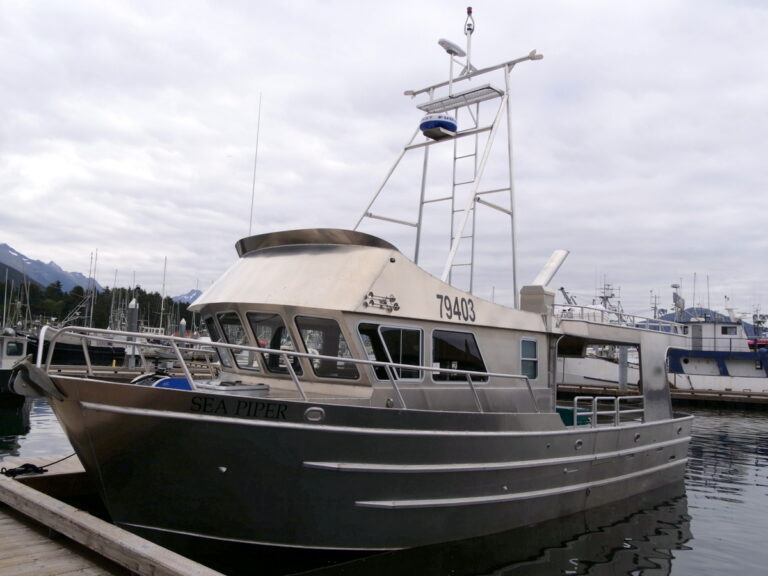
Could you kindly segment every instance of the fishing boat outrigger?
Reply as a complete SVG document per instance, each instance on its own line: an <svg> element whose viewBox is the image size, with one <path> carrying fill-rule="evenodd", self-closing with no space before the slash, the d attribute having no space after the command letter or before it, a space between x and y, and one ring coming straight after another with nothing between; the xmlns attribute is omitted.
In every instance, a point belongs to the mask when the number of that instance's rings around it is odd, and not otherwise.
<svg viewBox="0 0 768 576"><path fill-rule="evenodd" d="M478 71L468 61L459 76L408 95L429 97L419 108L428 114L472 112L454 136L434 139L415 133L401 154L414 150L427 150L468 138L476 145L475 172L466 187L454 178L446 203L464 202L466 209L451 212L451 246L442 279L418 266L423 209L432 202L422 181L414 259L379 237L357 230L309 229L248 236L236 243L239 260L191 306L206 322L216 360L205 366L182 353L194 340L164 336L162 344L177 358L164 374L136 379L136 369L119 374L87 364L81 371L54 371L44 356L16 367L13 384L18 393L46 395L115 524L172 547L230 543L341 550L398 549L489 534L575 513L682 480L687 459L692 417L673 413L664 364L666 349L683 341L674 331L598 323L559 312L549 282L566 255L557 252L534 282L515 292L515 306L505 306L477 296L471 289L475 263L469 264L469 290L452 285L460 240L469 236L475 253L471 224L481 204L512 218L513 208L486 199L493 192L511 201L511 169L509 186L484 193L479 187L490 147L509 110L509 75L516 63L541 58L534 53ZM578 398L566 407L557 408L555 375L559 347L581 347L597 342L639 347L642 396L612 398ZM153 372L141 349L141 334L68 327L56 335L78 336L84 344L99 338L124 342L133 365ZM504 74L506 89L483 85L455 93L452 85L492 73ZM373 214L385 182L365 210L357 228L371 219L394 224L403 219ZM480 105L498 105L489 125L480 125ZM466 29L468 44L474 27L470 13Z"/></svg>

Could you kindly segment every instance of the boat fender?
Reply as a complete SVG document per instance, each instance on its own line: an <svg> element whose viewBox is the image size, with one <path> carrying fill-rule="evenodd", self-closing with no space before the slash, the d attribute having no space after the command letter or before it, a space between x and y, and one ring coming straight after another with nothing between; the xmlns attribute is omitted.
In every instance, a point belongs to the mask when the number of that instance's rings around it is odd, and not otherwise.
<svg viewBox="0 0 768 576"><path fill-rule="evenodd" d="M57 388L55 384L44 370L35 365L32 360L32 356L28 355L26 358L16 363L12 369L9 379L9 387L17 394L27 397L51 397L57 400L63 400L66 396L62 391Z"/></svg>

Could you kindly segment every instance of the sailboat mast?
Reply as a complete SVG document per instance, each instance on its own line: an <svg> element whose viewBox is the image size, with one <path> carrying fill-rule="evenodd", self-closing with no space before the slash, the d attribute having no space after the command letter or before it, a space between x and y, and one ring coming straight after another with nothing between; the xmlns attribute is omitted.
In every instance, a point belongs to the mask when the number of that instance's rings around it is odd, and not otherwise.
<svg viewBox="0 0 768 576"><path fill-rule="evenodd" d="M162 329L163 325L164 308L165 290L166 275L167 263L167 257L165 257L164 260L163 276L162 287L161 299L160 314L159 325Z"/></svg>

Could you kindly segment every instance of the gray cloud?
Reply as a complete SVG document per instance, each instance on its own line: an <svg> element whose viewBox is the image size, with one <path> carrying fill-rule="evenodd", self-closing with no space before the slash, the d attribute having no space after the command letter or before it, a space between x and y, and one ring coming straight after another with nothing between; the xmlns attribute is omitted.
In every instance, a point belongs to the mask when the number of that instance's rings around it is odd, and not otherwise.
<svg viewBox="0 0 768 576"><path fill-rule="evenodd" d="M0 239L33 258L54 260L67 270L87 271L91 255L99 251L98 280L103 284L135 282L160 291L164 259L168 261L166 289L170 294L208 285L235 260L234 243L248 233L259 96L262 106L252 232L315 226L351 227L422 115L401 92L445 79L448 63L435 41L444 36L463 45L464 2L366 4L353 1L173 3L80 2L5 2L0 13L0 191L3 201ZM571 255L554 282L589 300L604 280L620 287L625 309L648 311L652 289L668 305L671 283L684 279L684 288L702 298L708 280L711 303L722 303L724 293L743 313L762 303L765 278L761 259L766 252L763 141L768 130L768 81L761 72L768 48L763 38L768 12L761 2L593 2L487 3L474 6L478 30L473 39L473 63L483 66L520 56L535 48L546 56L542 62L523 64L512 73L519 282L530 281L554 248L570 248ZM481 228L494 273L478 275L478 295L512 301L507 236L500 219L491 217ZM412 211L419 181L397 181L391 203ZM431 232L424 265L438 275L447 240ZM412 241L406 231L366 223L410 253ZM503 169L489 165L489 181L501 181Z"/></svg>

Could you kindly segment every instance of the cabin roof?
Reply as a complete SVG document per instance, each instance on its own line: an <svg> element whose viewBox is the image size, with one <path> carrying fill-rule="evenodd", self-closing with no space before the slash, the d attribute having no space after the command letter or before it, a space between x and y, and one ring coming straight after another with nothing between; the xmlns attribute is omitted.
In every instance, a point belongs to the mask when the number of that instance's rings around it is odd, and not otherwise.
<svg viewBox="0 0 768 576"><path fill-rule="evenodd" d="M452 324L501 326L534 331L545 330L541 315L513 309L486 301L449 285L419 267L389 243L376 237L354 231L331 229L313 229L288 231L249 237L238 242L237 249L240 257L189 309L200 312L206 306L225 307L272 305L357 312L403 319L415 319L448 322Z"/></svg>
<svg viewBox="0 0 768 576"><path fill-rule="evenodd" d="M315 228L273 232L244 238L236 243L237 252L240 257L258 250L282 246L319 244L330 245L352 245L377 247L396 250L395 246L375 236L351 230L323 228Z"/></svg>

